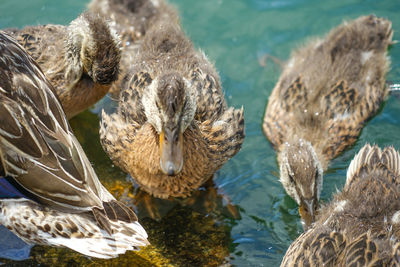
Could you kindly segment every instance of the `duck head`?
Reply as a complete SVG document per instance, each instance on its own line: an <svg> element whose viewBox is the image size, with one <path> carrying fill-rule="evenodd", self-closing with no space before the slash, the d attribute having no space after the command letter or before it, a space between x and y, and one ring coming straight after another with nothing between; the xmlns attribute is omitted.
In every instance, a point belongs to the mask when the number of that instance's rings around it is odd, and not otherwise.
<svg viewBox="0 0 400 267"><path fill-rule="evenodd" d="M184 163L183 150L183 134L193 121L196 109L196 96L195 91L191 86L190 82L179 74L174 72L170 72L159 76L159 78L154 79L147 90L145 90L142 100L148 122L155 128L159 136L160 166L163 173L170 176L177 175L182 169Z"/></svg>
<svg viewBox="0 0 400 267"><path fill-rule="evenodd" d="M283 144L283 148L280 153L280 180L286 191L297 203L299 206L299 212L304 230L307 230L310 225L315 221L315 217L323 181L323 169L321 164L311 143L301 139Z"/></svg>

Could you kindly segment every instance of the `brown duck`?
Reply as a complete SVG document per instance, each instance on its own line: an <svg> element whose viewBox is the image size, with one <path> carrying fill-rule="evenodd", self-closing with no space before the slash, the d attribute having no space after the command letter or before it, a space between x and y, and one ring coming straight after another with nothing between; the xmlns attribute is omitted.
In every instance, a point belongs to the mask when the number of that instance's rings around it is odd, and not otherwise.
<svg viewBox="0 0 400 267"><path fill-rule="evenodd" d="M117 112L108 115L103 112L100 132L100 136L103 147L115 164L132 175L141 188L157 197L166 198L170 196L177 197L185 197L204 183L230 158L238 152L244 140L244 125L243 110L228 108L223 95L218 74L204 54L194 49L193 45L183 32L179 24L175 10L168 6L147 32L137 49L136 53L131 53L131 63L121 78L121 92L119 96Z"/></svg>
<svg viewBox="0 0 400 267"><path fill-rule="evenodd" d="M135 44L138 40L142 39L150 26L161 16L169 13L165 11L170 9L169 5L162 0L92 0L88 7L90 11L96 14L99 14L108 20L113 21L109 26L118 33L122 41L123 47L126 48Z"/></svg>
<svg viewBox="0 0 400 267"><path fill-rule="evenodd" d="M359 152L352 161L348 169L346 183L342 192L337 193L329 204L321 208L317 220L309 230L301 235L292 243L283 259L281 266L400 266L400 154L392 147L388 147L382 150L376 146L371 146L367 144Z"/></svg>
<svg viewBox="0 0 400 267"><path fill-rule="evenodd" d="M110 258L148 244L146 232L138 222L135 213L129 208L114 198L100 182L90 163L73 133L66 118L62 107L53 88L37 64L13 38L0 30L0 223L12 231L26 242L54 246L65 246L89 256L103 258Z"/></svg>
<svg viewBox="0 0 400 267"><path fill-rule="evenodd" d="M112 97L117 98L122 86L123 86L125 74L129 70L132 63L136 58L137 49L141 40L142 40L150 26L162 17L165 17L171 19L177 19L178 17L174 15L175 11L163 0L92 0L88 7L90 11L96 14L99 14L107 20L111 21L110 25L111 29L118 33L122 42L122 52L120 68L122 75L120 75L118 80L112 86L110 90Z"/></svg>
<svg viewBox="0 0 400 267"><path fill-rule="evenodd" d="M23 46L39 65L56 90L68 118L70 118L92 105L102 98L109 90L112 83L118 78L120 58L121 54L120 47L120 40L117 35L101 17L88 12L83 14L69 24L69 26L55 25L28 26L20 30L16 29L11 29L5 30L11 35Z"/></svg>
<svg viewBox="0 0 400 267"><path fill-rule="evenodd" d="M323 39L316 39L294 53L286 65L280 78L272 92L266 110L263 125L263 131L271 142L278 153L278 160L280 167L280 179L286 191L300 206L300 213L305 228L313 221L322 187L323 172L327 169L329 160L335 157L356 141L365 122L378 111L388 91L385 85L385 76L389 67L389 60L387 56L387 48L391 43L392 35L391 22L371 15L361 17L353 21L346 22L334 29Z"/></svg>

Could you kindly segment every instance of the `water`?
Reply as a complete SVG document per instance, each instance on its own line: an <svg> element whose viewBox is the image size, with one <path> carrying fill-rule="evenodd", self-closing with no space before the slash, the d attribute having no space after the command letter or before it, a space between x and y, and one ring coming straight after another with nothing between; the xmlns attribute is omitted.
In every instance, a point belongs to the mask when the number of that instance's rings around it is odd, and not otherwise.
<svg viewBox="0 0 400 267"><path fill-rule="evenodd" d="M218 245L219 250L212 250L213 243L200 243L212 251L208 256L222 254L209 264L220 264L219 259L229 255L229 262L235 265L274 266L279 264L288 246L302 231L295 202L286 195L278 180L279 173L274 150L261 131L261 123L268 97L280 74L280 67L269 60L264 68L259 63L260 58L266 53L284 60L289 57L291 51L312 37L322 35L345 20L371 13L391 19L395 31L394 39L399 39L400 23L400 2L392 0L373 1L337 0L320 1L314 0L279 0L274 1L254 0L205 0L201 1L171 0L179 9L184 29L198 48L202 49L215 64L220 74L228 104L239 108L244 105L247 136L242 150L217 173L214 180L218 188L219 201L225 205L222 212L212 220L199 208L191 213L186 204L171 206L169 211L162 211L158 221L147 219L144 212L138 215L150 229L152 242L172 263L178 257L183 257L176 264L184 265L186 260L192 257L191 248L195 251L194 243L172 249L161 231L152 231L157 227L162 227L175 237L179 237L173 218L185 218L191 222L210 223L217 226L218 231L207 229L208 232L221 234L225 241ZM400 93L394 93L389 97L380 113L368 122L356 144L332 162L325 176L322 197L323 201L329 201L333 192L344 184L346 169L353 156L366 142L375 143L381 146L390 145L400 149ZM86 3L79 0L67 1L27 1L2 0L0 4L1 16L0 27L21 27L28 24L49 23L66 24L84 10ZM126 174L113 167L93 138L97 132L98 117L87 111L71 122L88 155L102 180L114 188L116 179L125 189L130 183L125 180ZM387 80L400 82L400 45L395 45L390 51L392 63ZM62 260L70 254L58 249L54 252L35 246L32 253L36 262L47 262L46 257L57 255ZM240 214L240 218L233 219L226 211L227 198ZM135 191L130 188L128 192L124 191L123 200L129 202ZM198 228L193 225L192 233L185 233L185 238L196 238ZM119 257L119 263L124 263L128 256ZM176 252L178 256L167 256Z"/></svg>

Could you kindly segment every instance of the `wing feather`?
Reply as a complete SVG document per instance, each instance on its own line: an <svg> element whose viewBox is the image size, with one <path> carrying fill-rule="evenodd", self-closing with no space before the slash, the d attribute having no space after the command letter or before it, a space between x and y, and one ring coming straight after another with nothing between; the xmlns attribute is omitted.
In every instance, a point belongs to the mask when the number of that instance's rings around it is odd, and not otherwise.
<svg viewBox="0 0 400 267"><path fill-rule="evenodd" d="M1 55L0 66L2 70L0 84L0 109L1 113L0 134L0 147L2 164L5 174L11 176L26 190L35 196L39 201L49 205L75 212L90 210L94 207L103 208L101 197L103 191L100 183L80 145L74 136L53 88L34 61L12 38L2 33L0 37L0 47Z"/></svg>
<svg viewBox="0 0 400 267"><path fill-rule="evenodd" d="M197 89L197 108L196 112L195 119L201 122L208 120L216 120L225 112L226 108L226 104L222 93L221 86L219 80L212 75L197 68L192 72L191 77L192 86Z"/></svg>
<svg viewBox="0 0 400 267"><path fill-rule="evenodd" d="M276 150L286 140L288 135L289 135L290 129L294 128L298 121L296 114L303 114L304 110L307 110L308 104L308 97L307 90L300 75L285 87L286 83L281 81L277 83L269 99L269 100L264 117L263 124L263 131ZM284 78L280 79L284 81Z"/></svg>

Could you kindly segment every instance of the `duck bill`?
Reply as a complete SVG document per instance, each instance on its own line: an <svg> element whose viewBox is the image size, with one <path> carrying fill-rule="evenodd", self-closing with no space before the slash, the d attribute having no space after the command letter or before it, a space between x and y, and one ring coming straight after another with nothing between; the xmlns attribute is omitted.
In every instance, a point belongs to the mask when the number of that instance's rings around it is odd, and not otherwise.
<svg viewBox="0 0 400 267"><path fill-rule="evenodd" d="M183 165L183 134L177 129L170 130L165 128L160 134L160 167L164 174L171 176L178 174L181 170Z"/></svg>
<svg viewBox="0 0 400 267"><path fill-rule="evenodd" d="M308 229L315 220L315 203L314 199L309 199L311 200L306 200L302 201L299 207L299 213L301 217L301 222L303 226L304 231L307 231Z"/></svg>

